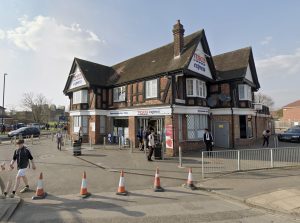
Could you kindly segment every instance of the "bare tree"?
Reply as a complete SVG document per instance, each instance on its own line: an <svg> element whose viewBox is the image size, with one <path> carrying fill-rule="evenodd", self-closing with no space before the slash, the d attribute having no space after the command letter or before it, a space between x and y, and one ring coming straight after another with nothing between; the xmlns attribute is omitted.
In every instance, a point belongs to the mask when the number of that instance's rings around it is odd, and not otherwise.
<svg viewBox="0 0 300 223"><path fill-rule="evenodd" d="M24 93L22 101L22 104L25 110L30 111L32 112L33 118L35 122L39 123L48 122L50 114L49 103L45 96L41 94L39 94L35 96L34 93L30 92L28 93Z"/></svg>
<svg viewBox="0 0 300 223"><path fill-rule="evenodd" d="M259 92L260 93L255 93L255 103L260 103L264 105L270 107L268 108L273 108L274 104L274 103L273 99L269 96L261 93Z"/></svg>

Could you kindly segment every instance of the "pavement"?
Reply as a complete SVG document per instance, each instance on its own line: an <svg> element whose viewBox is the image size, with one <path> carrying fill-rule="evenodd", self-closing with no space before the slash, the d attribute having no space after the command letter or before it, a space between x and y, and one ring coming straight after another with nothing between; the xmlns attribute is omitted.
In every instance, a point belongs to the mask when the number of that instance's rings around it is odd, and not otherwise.
<svg viewBox="0 0 300 223"><path fill-rule="evenodd" d="M197 158L197 154L185 154L183 159L184 167L179 169L177 158L170 158L147 163L145 153L135 150L131 153L130 149L119 149L114 146L95 146L91 148L84 144L83 155L78 157L73 157L70 145L66 145L61 152L57 150L54 143L49 140L34 141L34 145L28 144L33 154L37 167L36 171L28 170L30 188L35 188L39 172L43 172L45 189L49 195L45 200L37 201L31 201L34 191L20 195L15 199L0 200L0 221L25 222L21 220L26 217L26 222L99 222L103 221L108 222L300 222L300 168L287 168L260 170L214 175L204 179L201 178L201 166ZM88 187L93 196L87 200L82 200L78 197L83 169L87 172ZM119 172L122 168L125 172L126 189L131 192L129 196L120 198L115 195L119 179ZM188 167L193 167L193 178L200 190L191 192L181 188L187 178ZM160 194L153 193L152 188L154 175L156 167L160 168L161 184L168 191ZM0 145L0 162L10 160L13 150L13 145ZM5 183L10 177L15 176L15 172L4 171L0 173L0 177Z"/></svg>

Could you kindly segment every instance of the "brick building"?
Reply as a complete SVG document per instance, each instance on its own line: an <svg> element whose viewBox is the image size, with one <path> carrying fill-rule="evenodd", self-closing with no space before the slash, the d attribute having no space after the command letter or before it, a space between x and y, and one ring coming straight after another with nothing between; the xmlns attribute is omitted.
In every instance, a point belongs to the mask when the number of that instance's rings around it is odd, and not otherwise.
<svg viewBox="0 0 300 223"><path fill-rule="evenodd" d="M300 125L300 100L297 100L283 107L283 114L282 121L291 123L291 122L297 125Z"/></svg>
<svg viewBox="0 0 300 223"><path fill-rule="evenodd" d="M253 92L257 91L260 87L257 76L251 48L246 48L212 57L204 30L199 31L184 37L184 29L179 20L173 27L174 42L112 66L107 66L75 58L72 65L65 87L64 92L70 99L70 129L72 134L77 134L81 126L84 136L83 140L87 141L91 139L93 143L103 143L103 137L109 133L115 136L123 136L131 141L136 148L138 144L136 136L140 128L150 126L154 128L160 142L166 146L166 152L170 155L176 155L180 145L185 150L198 149L204 147L203 138L204 128L210 128L215 136L216 146L231 148L239 144L248 143L261 135L262 130L269 125L269 112L267 106L255 111L253 103Z"/></svg>

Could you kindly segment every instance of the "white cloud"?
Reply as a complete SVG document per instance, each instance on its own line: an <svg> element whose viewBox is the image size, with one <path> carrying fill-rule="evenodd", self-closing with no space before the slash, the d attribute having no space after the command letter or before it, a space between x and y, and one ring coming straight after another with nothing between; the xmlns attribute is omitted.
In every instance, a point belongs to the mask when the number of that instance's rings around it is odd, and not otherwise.
<svg viewBox="0 0 300 223"><path fill-rule="evenodd" d="M19 26L5 30L0 30L0 65L2 72L8 73L6 87L5 101L7 105L13 105L21 109L20 101L24 92L29 92L42 93L54 103L63 105L67 104L68 99L62 92L67 79L68 73L71 67L73 58L77 57L94 61L96 62L103 48L106 44L95 32L87 29L76 23L67 25L59 22L54 18L41 16L34 17L32 20L25 16L19 19Z"/></svg>
<svg viewBox="0 0 300 223"><path fill-rule="evenodd" d="M4 31L0 29L0 40L5 38L5 31Z"/></svg>
<svg viewBox="0 0 300 223"><path fill-rule="evenodd" d="M268 36L264 38L260 43L262 45L267 45L272 41L273 37L272 36Z"/></svg>
<svg viewBox="0 0 300 223"><path fill-rule="evenodd" d="M38 52L42 52L48 56L63 57L69 57L75 54L83 54L92 55L96 54L95 50L90 49L95 49L93 44L98 44L102 42L98 36L93 32L89 30L83 30L79 24L73 24L69 26L61 24L53 18L49 17L39 16L35 17L33 20L29 20L26 16L19 19L21 25L13 29L5 31L6 35L6 39L14 44L19 49ZM58 55L56 52L58 48L60 52ZM1 38L1 31L0 36Z"/></svg>
<svg viewBox="0 0 300 223"><path fill-rule="evenodd" d="M256 65L259 79L261 83L262 88L265 93L271 96L274 100L277 107L280 107L293 101L300 99L300 90L299 86L300 80L300 47L290 54L280 55L273 56L265 59L257 60Z"/></svg>

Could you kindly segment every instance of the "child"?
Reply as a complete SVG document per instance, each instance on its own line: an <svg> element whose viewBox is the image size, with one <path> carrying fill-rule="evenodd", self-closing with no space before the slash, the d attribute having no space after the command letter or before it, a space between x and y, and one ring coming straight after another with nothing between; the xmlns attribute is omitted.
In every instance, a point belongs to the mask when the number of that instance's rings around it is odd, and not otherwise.
<svg viewBox="0 0 300 223"><path fill-rule="evenodd" d="M8 182L7 183L4 191L3 194L0 195L0 199L5 199L11 187L12 183L11 174L8 179ZM1 171L5 171L5 164L4 161L1 165ZM10 166L9 171L12 171L13 169L13 167L11 167Z"/></svg>

